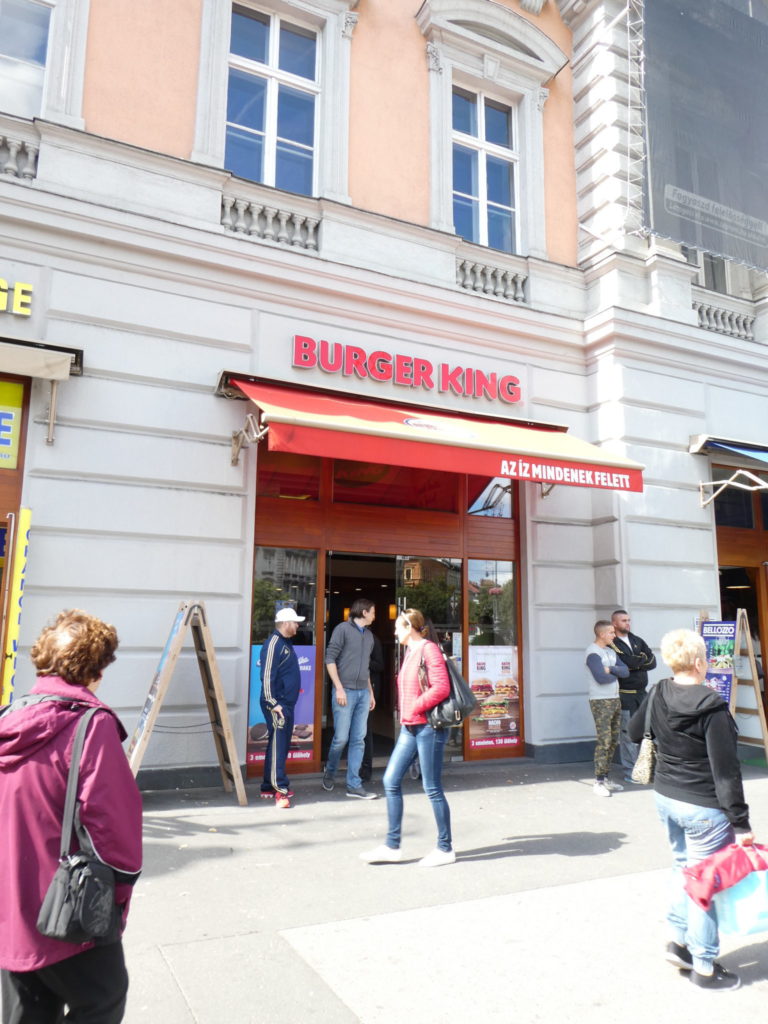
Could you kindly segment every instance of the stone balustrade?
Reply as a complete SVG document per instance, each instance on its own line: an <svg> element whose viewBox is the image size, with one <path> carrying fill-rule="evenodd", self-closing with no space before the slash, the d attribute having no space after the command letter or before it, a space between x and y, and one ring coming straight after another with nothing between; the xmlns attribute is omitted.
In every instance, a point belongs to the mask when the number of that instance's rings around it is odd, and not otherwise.
<svg viewBox="0 0 768 1024"><path fill-rule="evenodd" d="M732 337L747 340L754 340L753 326L755 321L755 316L745 310L736 308L728 308L723 305L716 305L710 301L695 299L692 305L698 316L698 327ZM722 298L727 301L727 296Z"/></svg>
<svg viewBox="0 0 768 1024"><path fill-rule="evenodd" d="M527 274L517 269L500 266L496 264L459 256L456 260L456 279L459 286L467 290L509 300L513 302L522 303L526 301L525 290Z"/></svg>
<svg viewBox="0 0 768 1024"><path fill-rule="evenodd" d="M36 177L40 140L38 130L30 123L0 115L0 174L6 177L29 181Z"/></svg>
<svg viewBox="0 0 768 1024"><path fill-rule="evenodd" d="M222 198L221 225L228 231L262 241L272 242L287 247L313 252L318 251L320 218L298 208L299 202L291 209L274 205L267 201L224 194Z"/></svg>

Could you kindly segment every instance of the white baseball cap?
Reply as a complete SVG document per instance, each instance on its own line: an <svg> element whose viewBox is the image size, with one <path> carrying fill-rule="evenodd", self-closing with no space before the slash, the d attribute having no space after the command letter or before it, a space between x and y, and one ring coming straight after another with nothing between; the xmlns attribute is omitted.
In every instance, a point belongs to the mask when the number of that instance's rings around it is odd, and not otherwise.
<svg viewBox="0 0 768 1024"><path fill-rule="evenodd" d="M276 613L275 620L276 623L287 622L304 622L306 617L298 616L292 607L286 607L281 609Z"/></svg>

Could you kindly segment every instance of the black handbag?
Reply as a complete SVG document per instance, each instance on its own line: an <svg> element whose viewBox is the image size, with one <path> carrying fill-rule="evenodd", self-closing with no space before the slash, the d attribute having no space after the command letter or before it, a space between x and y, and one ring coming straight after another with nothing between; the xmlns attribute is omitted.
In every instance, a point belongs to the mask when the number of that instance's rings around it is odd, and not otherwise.
<svg viewBox="0 0 768 1024"><path fill-rule="evenodd" d="M95 856L85 834L77 828L76 833L83 849L70 853L80 761L86 732L90 719L100 709L92 708L82 715L76 731L69 772L62 823L60 862L47 891L37 921L37 929L44 936L71 943L83 943L95 940L110 940L119 936L120 914L114 899L115 872Z"/></svg>
<svg viewBox="0 0 768 1024"><path fill-rule="evenodd" d="M450 695L426 712L426 716L429 723L435 729L454 727L460 725L472 712L477 707L478 701L468 684L464 679L454 661L443 653L449 677L450 687ZM428 676L426 664L422 653L419 669L419 677L422 690L428 687Z"/></svg>

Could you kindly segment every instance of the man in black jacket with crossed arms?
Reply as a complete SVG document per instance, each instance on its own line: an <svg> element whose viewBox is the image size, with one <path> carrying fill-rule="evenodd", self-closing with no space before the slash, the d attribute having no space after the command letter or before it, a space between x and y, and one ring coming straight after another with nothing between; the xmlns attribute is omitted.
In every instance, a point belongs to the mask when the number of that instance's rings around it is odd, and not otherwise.
<svg viewBox="0 0 768 1024"><path fill-rule="evenodd" d="M611 646L621 660L629 669L629 676L620 681L619 693L621 709L620 756L624 771L625 781L632 782L631 774L639 751L639 745L632 742L628 734L628 724L632 715L642 702L647 690L648 678L648 671L656 667L656 660L652 651L642 638L630 632L630 617L626 610L620 609L613 612L611 620L616 634Z"/></svg>

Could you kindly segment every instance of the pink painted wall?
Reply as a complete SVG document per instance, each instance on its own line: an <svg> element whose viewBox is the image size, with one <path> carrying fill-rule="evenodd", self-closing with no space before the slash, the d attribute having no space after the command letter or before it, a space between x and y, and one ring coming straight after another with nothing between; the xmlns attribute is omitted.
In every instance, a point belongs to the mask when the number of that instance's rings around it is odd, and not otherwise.
<svg viewBox="0 0 768 1024"><path fill-rule="evenodd" d="M422 0L379 0L359 4L359 21L352 38L350 116L350 154L349 185L352 204L358 207L421 225L429 224L429 99L425 41L414 19Z"/></svg>
<svg viewBox="0 0 768 1024"><path fill-rule="evenodd" d="M543 121L545 178L544 183L548 258L554 262L575 266L577 262L578 224L576 196L576 178L573 139L573 114L572 71L569 63L547 86L549 93L544 109ZM556 43L568 58L573 54L571 32L563 23L553 1L544 5L541 15L535 16L522 11L517 0L508 0L505 5L515 10L534 24Z"/></svg>
<svg viewBox="0 0 768 1024"><path fill-rule="evenodd" d="M181 158L188 158L193 147L200 43L201 0L91 0L84 91L84 118L89 132Z"/></svg>
<svg viewBox="0 0 768 1024"><path fill-rule="evenodd" d="M352 45L350 120L350 196L355 206L418 224L429 224L429 78L425 50L426 42L414 20L423 0L384 0L360 4ZM552 261L575 266L577 258L576 182L573 149L573 114L571 70L568 65L549 86L549 95L544 110L544 184L548 256ZM517 0L495 0L531 21L570 56L571 36L553 3L547 3L539 17L525 13Z"/></svg>

